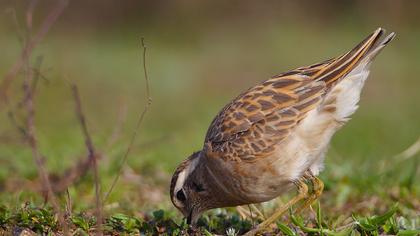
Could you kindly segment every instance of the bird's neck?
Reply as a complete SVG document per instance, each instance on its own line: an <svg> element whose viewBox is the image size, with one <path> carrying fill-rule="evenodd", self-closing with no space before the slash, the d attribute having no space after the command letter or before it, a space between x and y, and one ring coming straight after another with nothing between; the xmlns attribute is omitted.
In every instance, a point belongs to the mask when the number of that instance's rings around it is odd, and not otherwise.
<svg viewBox="0 0 420 236"><path fill-rule="evenodd" d="M220 173L221 170L213 168L203 159L206 157L200 157L203 158L197 165L192 177L195 179L204 183L208 189L209 193L209 201L212 205L211 208L234 206L238 205L243 202L245 205L244 199L240 199L237 193L233 192L232 189L233 186L229 186L229 180L223 179L224 174Z"/></svg>

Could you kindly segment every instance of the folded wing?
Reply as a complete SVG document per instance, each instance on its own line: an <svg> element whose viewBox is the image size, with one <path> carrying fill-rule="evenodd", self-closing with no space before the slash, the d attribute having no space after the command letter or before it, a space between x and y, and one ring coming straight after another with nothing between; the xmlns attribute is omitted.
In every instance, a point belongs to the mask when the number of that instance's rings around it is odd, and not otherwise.
<svg viewBox="0 0 420 236"><path fill-rule="evenodd" d="M329 90L350 72L365 58L372 53L376 53L394 37L393 33L380 42L378 41L385 31L379 28L350 51L339 57L306 67L302 67L276 76L244 92L222 109L212 122L207 132L204 149L208 157L222 158L226 160L247 161L252 162L269 155L273 152L276 145L287 137L299 121L303 119L308 112L317 107Z"/></svg>

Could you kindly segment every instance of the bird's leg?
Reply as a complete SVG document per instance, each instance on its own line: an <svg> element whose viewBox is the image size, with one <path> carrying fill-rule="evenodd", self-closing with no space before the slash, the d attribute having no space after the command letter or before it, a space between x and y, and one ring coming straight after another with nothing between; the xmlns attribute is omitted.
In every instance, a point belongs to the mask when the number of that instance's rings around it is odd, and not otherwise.
<svg viewBox="0 0 420 236"><path fill-rule="evenodd" d="M249 204L248 205L248 209L250 214L252 225L255 226L255 223L254 218L252 212L252 210Z"/></svg>
<svg viewBox="0 0 420 236"><path fill-rule="evenodd" d="M247 219L249 216L247 211L246 213L246 210L241 206L237 206L236 209L237 213L238 212L242 219ZM251 220L252 218L252 212L251 214Z"/></svg>
<svg viewBox="0 0 420 236"><path fill-rule="evenodd" d="M254 235L259 232L266 228L271 224L273 223L287 211L290 207L294 205L301 200L306 198L308 193L308 187L304 181L300 180L297 181L293 183L298 187L298 195L293 198L288 202L280 207L276 212L267 219L258 225L255 229L248 232L244 235L249 236Z"/></svg>
<svg viewBox="0 0 420 236"><path fill-rule="evenodd" d="M250 209L253 209L256 213L258 218L264 220L265 220L265 214L263 214L257 206L253 204L249 205Z"/></svg>
<svg viewBox="0 0 420 236"><path fill-rule="evenodd" d="M236 209L240 216L245 219L248 218L250 218L252 221L255 218L259 219L263 221L265 218L263 214L261 212L256 206L252 204L253 205L248 205L248 211L242 206L237 206ZM253 211L257 212L256 213L256 215L253 215Z"/></svg>
<svg viewBox="0 0 420 236"><path fill-rule="evenodd" d="M295 213L299 214L302 211L312 204L315 200L317 200L322 193L324 188L324 183L309 170L306 172L305 173L304 178L311 183L312 187L312 191L309 195L308 197L296 211Z"/></svg>

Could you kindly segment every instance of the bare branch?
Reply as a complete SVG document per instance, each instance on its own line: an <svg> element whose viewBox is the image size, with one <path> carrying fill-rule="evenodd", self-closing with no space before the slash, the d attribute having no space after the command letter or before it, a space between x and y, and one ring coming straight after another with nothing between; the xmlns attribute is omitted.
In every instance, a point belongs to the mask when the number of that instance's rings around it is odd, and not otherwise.
<svg viewBox="0 0 420 236"><path fill-rule="evenodd" d="M32 19L33 11L36 5L36 0L29 2L29 6L26 12L26 34L21 26L17 17L16 10L12 8L9 11L15 25L16 34L18 39L21 44L23 50L27 42L31 37L30 33L32 26ZM16 129L22 136L25 140L27 137L27 133L26 129L25 124L20 124L15 113L15 110L8 97L4 97L4 101L6 105L7 109L7 115L11 124L11 126L16 128ZM27 98L31 93L27 93L24 91L23 97L22 101L18 103L18 107L21 108L26 104ZM29 55L25 55L25 59L24 57L26 67L29 68L30 66L29 59ZM24 84L28 81L28 76L26 76ZM27 75L28 71L24 71L27 73L24 75ZM40 67L40 62L39 65Z"/></svg>
<svg viewBox="0 0 420 236"><path fill-rule="evenodd" d="M63 215L60 210L58 202L52 190L51 184L46 170L43 161L45 159L39 151L36 138L35 117L35 108L34 104L36 87L39 75L39 72L34 74L30 64L30 59L32 52L36 46L44 37L50 28L61 14L67 4L67 0L60 0L57 4L50 12L43 22L38 32L32 38L33 20L33 13L38 0L33 0L29 2L29 6L26 12L25 25L25 33L21 30L16 16L16 12L12 11L13 16L19 40L23 46L20 56L13 66L5 76L0 86L0 98L3 98L8 108L8 115L12 125L16 127L28 143L32 151L32 155L37 168L43 190L46 194L52 205L64 230L66 236L68 232ZM10 84L20 71L24 72L25 78L23 84L24 95L20 106L26 110L26 117L23 125L19 124L13 111L12 106L7 96L7 91ZM42 57L38 57L35 66L38 70L42 63Z"/></svg>
<svg viewBox="0 0 420 236"><path fill-rule="evenodd" d="M34 76L33 70L31 68L30 60L32 51L34 45L30 45L32 40L31 36L33 11L37 2L36 0L32 0L26 14L26 27L27 31L24 36L23 45L24 49L22 52L20 60L20 65L14 73L13 78L22 68L25 76L23 83L23 100L22 105L25 109L26 112L25 127L21 128L18 126L11 108L9 112L9 117L22 132L31 149L33 158L37 168L38 174L41 180L42 191L46 194L46 199L49 199L58 217L58 219L63 228L64 234L68 236L68 229L66 224L57 199L53 193L50 181L46 170L44 166L44 162L45 157L39 152L38 145L36 138L35 117L35 101L36 81L38 80L38 76ZM36 67L40 68L42 61L42 57L38 57ZM29 48L32 48L31 50L24 50ZM4 96L7 100L7 96Z"/></svg>
<svg viewBox="0 0 420 236"><path fill-rule="evenodd" d="M3 100L7 100L7 95L10 84L24 65L26 56L30 55L34 49L45 36L51 27L62 13L68 3L68 0L59 0L44 20L40 28L35 35L35 36L26 42L25 41L25 46L22 51L20 56L13 66L5 76L0 86L0 98L3 98ZM30 29L32 29L32 11L35 5L36 1L34 1L31 4L27 14L27 18L26 21L28 25L26 26Z"/></svg>
<svg viewBox="0 0 420 236"><path fill-rule="evenodd" d="M144 42L144 38L142 36L141 40L141 44L143 51L143 67L145 79L146 93L146 100L147 102L144 108L139 117L137 122L129 144L119 166L118 172L113 181L110 188L106 194L104 198L105 203L111 193L115 187L123 171L123 168L128 158L128 156L133 146L138 133L140 127L148 110L152 103L152 99L150 93L149 80L147 71L146 54L147 48Z"/></svg>
<svg viewBox="0 0 420 236"><path fill-rule="evenodd" d="M87 128L85 117L83 112L82 109L81 101L79 93L78 88L75 84L72 84L71 87L74 99L75 99L76 111L76 113L80 123L84 137L85 137L85 143L88 150L89 158L91 158L91 160L94 160L95 156L95 149L89 132Z"/></svg>
<svg viewBox="0 0 420 236"><path fill-rule="evenodd" d="M29 88L25 88L25 86L29 86L28 83L31 83L30 92L31 93L27 93L24 91L23 97L21 102L17 103L19 108L23 107L26 103L30 96L34 97L35 95L37 83L39 79L40 75L40 73L36 73L34 74L27 69L26 73L31 73L32 78L30 82L26 78L24 82L24 90ZM12 126L15 127L24 138L27 136L27 132L24 126L20 125L17 119L9 99L6 99L6 104L8 108L8 109L7 113ZM39 71L41 67L43 59L43 57L38 55L35 66L34 71ZM29 61L26 67L29 68L30 66Z"/></svg>
<svg viewBox="0 0 420 236"><path fill-rule="evenodd" d="M25 127L19 124L19 122L17 121L15 113L14 113L10 103L8 99L6 102L6 106L8 107L7 115L11 123L12 127L15 127L20 134L24 137L26 137L27 136Z"/></svg>
<svg viewBox="0 0 420 236"><path fill-rule="evenodd" d="M24 34L20 25L17 17L16 10L12 8L9 10L12 17L13 21L15 25L16 34L19 42L20 42L22 47L24 47Z"/></svg>
<svg viewBox="0 0 420 236"><path fill-rule="evenodd" d="M35 63L34 68L27 68L27 70L31 70L30 74L31 72L33 76L32 82L31 80L29 85L25 82L24 81L24 86L27 86L31 91L30 95L35 96L37 84L41 75L38 71L40 71L43 60L43 56L38 56ZM21 100L20 104L25 104L28 99L27 94L24 94L22 101Z"/></svg>
<svg viewBox="0 0 420 236"><path fill-rule="evenodd" d="M76 85L72 84L71 86L76 105L76 113L78 117L82 130L83 134L85 138L85 144L88 151L88 159L92 167L93 172L94 176L95 187L96 209L97 224L98 234L102 235L101 225L102 223L102 205L100 189L99 175L98 170L97 155L89 132L86 123L85 117L82 108L81 101L78 89Z"/></svg>
<svg viewBox="0 0 420 236"><path fill-rule="evenodd" d="M32 31L33 21L33 14L35 7L37 4L38 0L33 0L29 3L29 7L27 11L26 12L26 19L27 35L31 35Z"/></svg>
<svg viewBox="0 0 420 236"><path fill-rule="evenodd" d="M75 165L64 171L64 174L61 176L55 176L51 177L52 183L52 187L54 192L59 193L66 191L70 185L77 183L78 180L88 172L89 168L91 165L91 161L88 155L86 159L86 157L79 158L79 160Z"/></svg>
<svg viewBox="0 0 420 236"><path fill-rule="evenodd" d="M22 98L20 102L19 100L16 105L12 105L11 102L7 96L5 99L5 101L7 109L7 115L12 126L16 128L16 129L21 135L24 139L26 136L26 130L23 124L20 124L17 117L16 112L25 107L24 106L24 105L28 99L28 94L24 93ZM43 77L43 76L40 71L41 71L41 67L43 60L43 56L37 56L35 64L33 68L29 68L33 71L33 78L30 87L32 96L35 96L37 84L38 84L39 79ZM24 82L23 86L29 86ZM29 67L32 65L29 65L24 68ZM23 71L27 74L29 72ZM30 69L25 69L25 70L29 70Z"/></svg>

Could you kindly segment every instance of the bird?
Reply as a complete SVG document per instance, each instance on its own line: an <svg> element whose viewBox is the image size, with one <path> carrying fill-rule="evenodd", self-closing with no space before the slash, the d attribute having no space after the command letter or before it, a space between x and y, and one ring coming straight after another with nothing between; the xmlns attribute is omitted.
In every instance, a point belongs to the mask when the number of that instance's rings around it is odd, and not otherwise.
<svg viewBox="0 0 420 236"><path fill-rule="evenodd" d="M385 35L385 29L378 28L351 50L337 57L276 75L246 90L222 108L210 124L205 137L202 150L195 152L178 165L172 177L170 185L170 197L173 204L187 219L188 224L195 226L201 214L210 209L245 205L259 203L271 200L296 187L297 195L278 209L268 218L246 234L253 235L268 227L294 205L300 204L300 210L308 207L322 194L323 182L317 177L324 168L324 160L330 142L334 134L349 121L350 117L357 109L362 89L368 76L371 63L376 56L395 36L395 32Z"/></svg>

